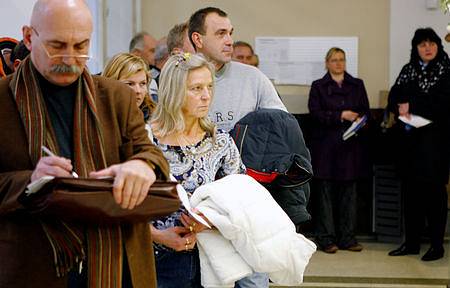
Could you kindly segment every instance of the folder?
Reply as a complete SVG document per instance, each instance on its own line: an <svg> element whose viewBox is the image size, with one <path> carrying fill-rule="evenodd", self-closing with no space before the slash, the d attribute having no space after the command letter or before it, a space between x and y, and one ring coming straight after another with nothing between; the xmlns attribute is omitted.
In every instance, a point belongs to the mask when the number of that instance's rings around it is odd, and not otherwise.
<svg viewBox="0 0 450 288"><path fill-rule="evenodd" d="M344 141L348 139L354 135L366 124L367 120L367 116L366 115L362 115L364 116L360 117L352 123L352 125L343 133L342 138Z"/></svg>

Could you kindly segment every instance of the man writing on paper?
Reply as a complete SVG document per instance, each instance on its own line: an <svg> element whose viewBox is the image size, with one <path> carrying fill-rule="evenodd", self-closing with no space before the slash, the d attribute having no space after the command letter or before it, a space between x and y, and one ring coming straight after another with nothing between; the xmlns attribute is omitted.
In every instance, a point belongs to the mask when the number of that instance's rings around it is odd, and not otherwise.
<svg viewBox="0 0 450 288"><path fill-rule="evenodd" d="M143 201L150 187L157 177L163 178L167 176L168 166L160 151L149 142L141 114L136 106L132 90L121 84L101 77L91 75L85 66L89 53L90 38L92 33L92 18L89 10L83 0L38 0L33 9L30 25L22 27L24 41L31 54L13 75L0 81L0 147L0 272L0 287L155 287L154 263L149 229L146 223L124 226L96 227L92 225L75 225L64 223L58 219L42 220L29 214L18 200L29 183L46 176L71 177L72 170L82 177L111 176L115 178L113 192L116 202L124 209L132 209ZM43 156L41 146L47 146L56 156Z"/></svg>

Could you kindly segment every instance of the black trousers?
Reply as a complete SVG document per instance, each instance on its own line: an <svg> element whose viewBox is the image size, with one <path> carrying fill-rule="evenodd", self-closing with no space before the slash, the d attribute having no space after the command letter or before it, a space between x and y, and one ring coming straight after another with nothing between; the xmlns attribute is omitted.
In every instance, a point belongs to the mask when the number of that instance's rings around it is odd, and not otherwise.
<svg viewBox="0 0 450 288"><path fill-rule="evenodd" d="M435 247L439 247L443 246L443 242L447 220L447 202L448 197L445 184L439 184L412 179L404 179L402 188L404 197L405 211L405 243L408 248L416 249L420 247L421 236L426 219L428 224L431 246Z"/></svg>
<svg viewBox="0 0 450 288"><path fill-rule="evenodd" d="M317 180L317 215L315 218L315 234L316 241L320 248L324 248L331 244L336 244L342 248L347 248L357 243L354 233L356 220L356 181L337 181Z"/></svg>

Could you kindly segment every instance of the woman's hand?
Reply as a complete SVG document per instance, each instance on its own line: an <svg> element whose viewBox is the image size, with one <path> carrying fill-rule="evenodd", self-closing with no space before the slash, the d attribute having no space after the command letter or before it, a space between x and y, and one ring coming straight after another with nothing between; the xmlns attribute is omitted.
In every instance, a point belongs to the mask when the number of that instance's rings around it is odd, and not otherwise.
<svg viewBox="0 0 450 288"><path fill-rule="evenodd" d="M161 244L174 250L179 252L182 251L188 251L193 249L196 244L197 239L195 233L191 233L188 228L182 227L172 227L162 230L158 230L152 225L150 225L151 232L153 241L156 243Z"/></svg>
<svg viewBox="0 0 450 288"><path fill-rule="evenodd" d="M359 114L350 110L343 110L341 114L341 120L345 120L353 122L354 121L359 117Z"/></svg>
<svg viewBox="0 0 450 288"><path fill-rule="evenodd" d="M186 214L182 214L180 219L185 228L186 228L192 233L198 233L204 230L209 229L208 227L197 221L192 217ZM202 217L212 228L213 226L209 221L202 213L195 209L194 208L194 213L198 214L201 218Z"/></svg>

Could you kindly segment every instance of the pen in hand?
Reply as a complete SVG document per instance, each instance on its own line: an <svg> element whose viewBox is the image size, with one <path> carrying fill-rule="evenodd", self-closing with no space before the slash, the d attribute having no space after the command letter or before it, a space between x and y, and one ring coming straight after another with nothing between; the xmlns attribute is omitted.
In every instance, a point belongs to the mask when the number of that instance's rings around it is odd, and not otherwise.
<svg viewBox="0 0 450 288"><path fill-rule="evenodd" d="M49 149L45 146L41 146L42 151L48 155L53 157L57 157L57 155L56 155ZM75 178L79 178L78 174L74 171L71 171L72 176Z"/></svg>

